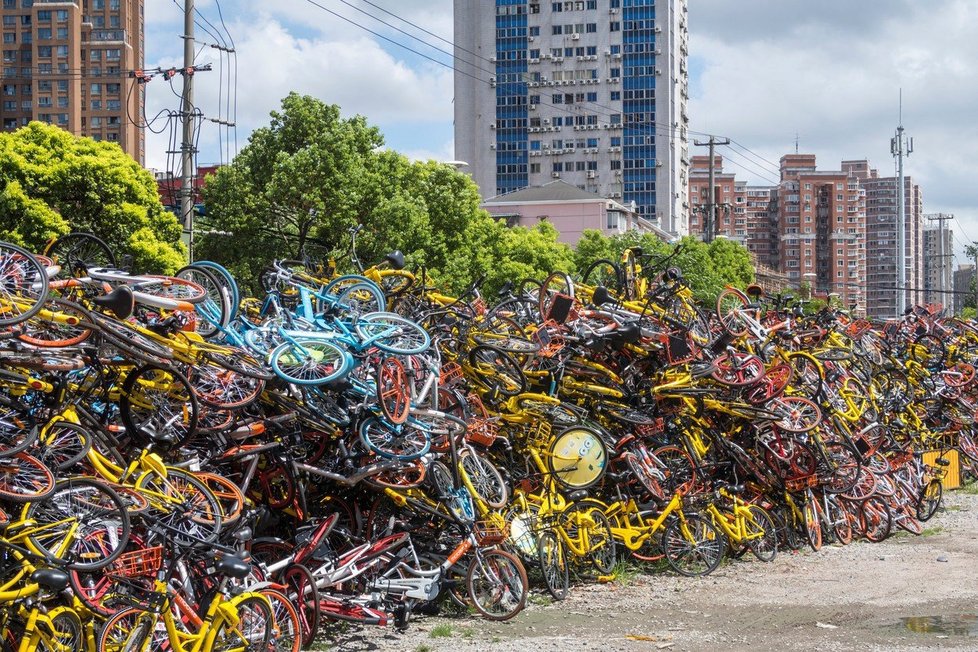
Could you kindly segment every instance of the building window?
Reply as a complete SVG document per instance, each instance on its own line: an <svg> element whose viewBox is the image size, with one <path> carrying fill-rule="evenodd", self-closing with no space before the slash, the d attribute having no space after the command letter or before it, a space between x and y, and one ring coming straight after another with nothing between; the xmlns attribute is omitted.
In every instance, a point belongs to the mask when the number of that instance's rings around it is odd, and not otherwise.
<svg viewBox="0 0 978 652"><path fill-rule="evenodd" d="M39 10L37 13L37 18L38 22L50 22L52 17L52 12L49 10Z"/></svg>
<svg viewBox="0 0 978 652"><path fill-rule="evenodd" d="M609 31L614 32L620 31L621 29L621 23L617 21L614 21L610 23L610 27Z"/></svg>

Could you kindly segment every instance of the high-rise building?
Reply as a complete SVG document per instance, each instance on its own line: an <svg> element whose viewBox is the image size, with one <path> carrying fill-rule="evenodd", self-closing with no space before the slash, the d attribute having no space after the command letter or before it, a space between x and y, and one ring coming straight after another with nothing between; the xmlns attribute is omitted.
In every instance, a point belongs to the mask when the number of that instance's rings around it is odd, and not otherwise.
<svg viewBox="0 0 978 652"><path fill-rule="evenodd" d="M843 161L842 167L857 178L866 195L866 257L867 315L872 318L891 318L896 316L897 282L897 199L898 177L880 177L876 169L871 168L867 160ZM905 176L905 235L906 275L903 285L906 289L906 306L912 306L924 302L923 281L923 204L921 189L910 176Z"/></svg>
<svg viewBox="0 0 978 652"><path fill-rule="evenodd" d="M559 179L634 208L641 217L674 234L688 233L688 70L687 0L455 0L455 158L465 161L484 199Z"/></svg>
<svg viewBox="0 0 978 652"><path fill-rule="evenodd" d="M926 223L923 232L923 276L924 302L930 304L939 304L949 308L953 305L952 297L953 249L953 234L950 228L945 226L944 222L954 217L942 214L924 215Z"/></svg>
<svg viewBox="0 0 978 652"><path fill-rule="evenodd" d="M964 308L966 302L970 305L974 305L974 299L970 296L972 291L972 283L975 278L976 272L976 268L974 264L959 264L957 269L953 273L954 307L954 313L959 315Z"/></svg>
<svg viewBox="0 0 978 652"><path fill-rule="evenodd" d="M3 68L0 77L0 125L5 130L12 130L37 120L57 125L75 134L117 143L138 162L144 162L144 135L137 125L142 119L144 96L143 87L130 78L130 71L143 68L143 0L2 0L1 19Z"/></svg>

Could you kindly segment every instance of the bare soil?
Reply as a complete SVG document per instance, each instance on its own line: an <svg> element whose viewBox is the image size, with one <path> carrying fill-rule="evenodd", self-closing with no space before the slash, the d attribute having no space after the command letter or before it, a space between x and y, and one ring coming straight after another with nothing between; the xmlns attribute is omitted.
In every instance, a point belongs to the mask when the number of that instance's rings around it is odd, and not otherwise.
<svg viewBox="0 0 978 652"><path fill-rule="evenodd" d="M540 592L532 594L526 609L510 623L493 623L470 616L416 618L402 635L389 628L338 628L319 644L319 649L426 652L445 651L544 652L568 650L636 651L673 650L978 650L978 582L975 578L978 546L978 495L955 491L946 495L944 508L929 523L922 537L901 533L880 544L858 543L848 546L828 546L817 552L780 552L774 562L765 564L749 558L727 562L707 578L684 578L668 572L651 573L629 572L613 583L578 583L564 602L552 602Z"/></svg>

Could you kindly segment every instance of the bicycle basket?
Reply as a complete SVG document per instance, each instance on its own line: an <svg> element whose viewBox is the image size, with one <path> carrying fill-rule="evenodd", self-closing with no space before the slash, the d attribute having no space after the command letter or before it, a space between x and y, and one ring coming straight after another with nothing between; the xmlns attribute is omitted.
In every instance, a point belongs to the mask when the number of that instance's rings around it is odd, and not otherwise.
<svg viewBox="0 0 978 652"><path fill-rule="evenodd" d="M790 492L801 492L816 486L818 483L818 479L817 475L809 475L793 478L786 478L784 482L786 489Z"/></svg>
<svg viewBox="0 0 978 652"><path fill-rule="evenodd" d="M456 382L463 379L463 370L461 366L454 362L447 362L441 366L439 381L440 385L449 386Z"/></svg>
<svg viewBox="0 0 978 652"><path fill-rule="evenodd" d="M563 337L559 335L559 328L557 323L552 321L546 321L533 335L533 339L540 347L536 354L537 356L547 358L553 357L563 349L565 344Z"/></svg>
<svg viewBox="0 0 978 652"><path fill-rule="evenodd" d="M109 567L106 572L109 575L120 577L142 577L154 575L162 565L162 546L155 546L122 553Z"/></svg>
<svg viewBox="0 0 978 652"><path fill-rule="evenodd" d="M563 324L571 317L574 304L574 298L568 295L562 294L555 294L547 315L544 316L546 321L551 321L559 324Z"/></svg>
<svg viewBox="0 0 978 652"><path fill-rule="evenodd" d="M669 363L673 365L684 363L692 360L694 356L694 352L689 342L687 330L677 330L668 334L665 341L666 345L666 353Z"/></svg>
<svg viewBox="0 0 978 652"><path fill-rule="evenodd" d="M550 442L552 430L552 424L543 419L536 419L533 423L528 425L524 431L524 435L527 445L540 448L544 447Z"/></svg>
<svg viewBox="0 0 978 652"><path fill-rule="evenodd" d="M657 417L647 424L635 424L634 427L635 434L641 437L653 437L662 434L665 429L665 420L661 417Z"/></svg>
<svg viewBox="0 0 978 652"><path fill-rule="evenodd" d="M501 544L508 536L508 525L501 528L496 524L490 521L476 521L474 525L473 533L479 546L491 546Z"/></svg>
<svg viewBox="0 0 978 652"><path fill-rule="evenodd" d="M486 447L490 447L494 443L498 433L498 425L485 419L479 418L473 418L468 425L465 436L467 441L471 443Z"/></svg>

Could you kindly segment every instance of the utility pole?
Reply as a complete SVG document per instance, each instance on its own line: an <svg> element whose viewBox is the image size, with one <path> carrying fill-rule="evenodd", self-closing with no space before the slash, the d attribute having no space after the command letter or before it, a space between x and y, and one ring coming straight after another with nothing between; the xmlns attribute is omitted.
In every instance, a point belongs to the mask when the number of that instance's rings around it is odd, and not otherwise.
<svg viewBox="0 0 978 652"><path fill-rule="evenodd" d="M897 286L896 317L902 317L906 307L906 249L905 238L906 234L905 193L905 185L903 159L913 151L913 140L905 137L902 122L902 89L900 95L900 123L897 129L895 137L891 140L891 152L897 160L898 171L897 176L897 217L896 221L897 241Z"/></svg>
<svg viewBox="0 0 978 652"><path fill-rule="evenodd" d="M180 194L180 205L182 226L188 231L188 246L190 263L194 261L194 230L193 226L194 198L193 182L194 178L193 162L194 146L193 137L195 116L193 114L193 72L195 53L194 28L194 0L184 0L184 61L182 103L181 107L182 129L181 156L182 174Z"/></svg>
<svg viewBox="0 0 978 652"><path fill-rule="evenodd" d="M729 145L731 141L727 138L720 140L711 135L708 142L702 142L694 140L694 146L708 146L709 150L709 183L707 213L705 220L704 242L708 243L712 242L717 231L718 222L717 207L715 193L715 145Z"/></svg>

